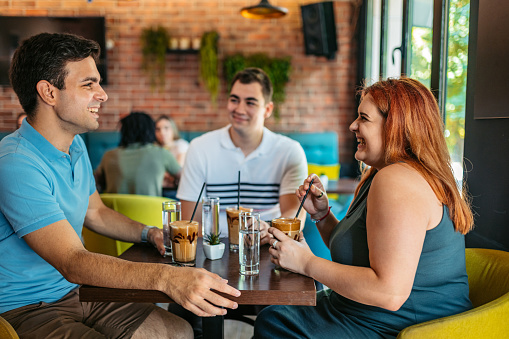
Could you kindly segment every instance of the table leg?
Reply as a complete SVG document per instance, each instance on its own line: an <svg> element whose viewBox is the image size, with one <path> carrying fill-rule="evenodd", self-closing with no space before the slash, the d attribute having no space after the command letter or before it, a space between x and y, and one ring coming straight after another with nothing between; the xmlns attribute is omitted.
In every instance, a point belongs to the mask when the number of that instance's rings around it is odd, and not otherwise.
<svg viewBox="0 0 509 339"><path fill-rule="evenodd" d="M217 316L213 317L202 317L203 339L224 339L224 316Z"/></svg>

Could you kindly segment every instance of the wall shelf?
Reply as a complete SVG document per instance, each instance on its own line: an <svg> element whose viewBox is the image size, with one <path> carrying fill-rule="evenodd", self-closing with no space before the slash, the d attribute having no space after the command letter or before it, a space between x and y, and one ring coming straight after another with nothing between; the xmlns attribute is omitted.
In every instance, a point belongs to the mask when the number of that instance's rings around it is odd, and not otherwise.
<svg viewBox="0 0 509 339"><path fill-rule="evenodd" d="M169 54L197 54L199 53L199 49L167 49L166 53Z"/></svg>

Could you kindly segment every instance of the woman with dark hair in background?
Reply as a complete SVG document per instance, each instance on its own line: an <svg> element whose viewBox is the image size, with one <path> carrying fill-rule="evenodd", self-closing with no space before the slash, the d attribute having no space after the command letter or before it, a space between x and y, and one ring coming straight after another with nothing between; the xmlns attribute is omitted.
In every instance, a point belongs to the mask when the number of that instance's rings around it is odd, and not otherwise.
<svg viewBox="0 0 509 339"><path fill-rule="evenodd" d="M180 167L174 156L167 150L155 145L155 124L151 117L143 112L133 112L120 121L121 127L121 139L119 147L105 153L101 162L96 171L96 180L99 186L103 188L103 193L112 193L135 194L158 196L162 196L162 186L165 173L169 173L176 178L180 178Z"/></svg>

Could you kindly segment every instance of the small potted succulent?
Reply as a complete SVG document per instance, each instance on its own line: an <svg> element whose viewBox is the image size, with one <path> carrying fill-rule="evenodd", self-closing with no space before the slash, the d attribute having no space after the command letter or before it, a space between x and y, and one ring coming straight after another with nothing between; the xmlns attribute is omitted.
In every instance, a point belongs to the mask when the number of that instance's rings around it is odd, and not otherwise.
<svg viewBox="0 0 509 339"><path fill-rule="evenodd" d="M205 236L203 246L204 252L206 257L211 260L214 260L222 258L225 248L225 244L220 241L220 237L221 233L215 234L217 233L211 233L206 235Z"/></svg>

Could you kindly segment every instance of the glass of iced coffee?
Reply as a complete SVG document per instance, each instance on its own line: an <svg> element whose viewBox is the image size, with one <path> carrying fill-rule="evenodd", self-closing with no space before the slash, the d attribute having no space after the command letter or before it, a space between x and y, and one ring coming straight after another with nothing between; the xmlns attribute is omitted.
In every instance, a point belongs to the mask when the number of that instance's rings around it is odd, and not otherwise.
<svg viewBox="0 0 509 339"><path fill-rule="evenodd" d="M196 221L179 220L170 223L170 235L172 243L172 251L173 261L183 266L195 266L197 244L199 223Z"/></svg>
<svg viewBox="0 0 509 339"><path fill-rule="evenodd" d="M239 247L239 213L243 211L248 212L253 212L253 208L249 208L241 207L237 208L237 206L227 207L226 210L227 221L228 227L229 245L230 251L238 251Z"/></svg>
<svg viewBox="0 0 509 339"><path fill-rule="evenodd" d="M276 218L272 220L272 227L274 227L281 231L291 238L298 241L299 237L301 224L301 220L297 218L287 218L279 217L281 218Z"/></svg>

